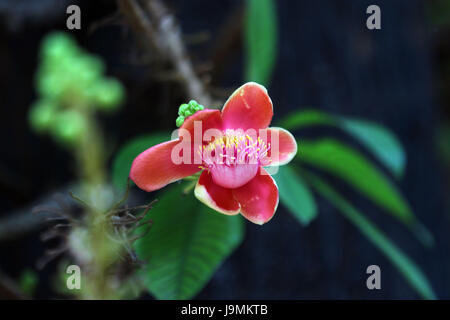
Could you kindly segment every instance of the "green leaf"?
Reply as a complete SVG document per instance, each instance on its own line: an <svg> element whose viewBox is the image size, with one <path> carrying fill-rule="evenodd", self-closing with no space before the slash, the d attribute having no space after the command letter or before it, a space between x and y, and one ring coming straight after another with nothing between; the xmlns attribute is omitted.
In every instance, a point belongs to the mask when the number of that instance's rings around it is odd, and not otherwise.
<svg viewBox="0 0 450 320"><path fill-rule="evenodd" d="M358 119L355 119L339 117L338 125L360 141L364 145L398 178L403 175L406 159L404 151L400 143L394 135L390 131L383 127L374 123Z"/></svg>
<svg viewBox="0 0 450 320"><path fill-rule="evenodd" d="M196 199L192 193L183 194L184 184L177 184L164 193L151 211L149 215L153 223L152 227L145 237L136 241L136 249L139 259L146 261L143 272L148 290L158 299L189 299L193 297L205 286L221 263L229 256L242 241L244 232L243 220L240 216L229 216L218 213L205 206Z"/></svg>
<svg viewBox="0 0 450 320"><path fill-rule="evenodd" d="M407 224L411 224L415 219L406 201L396 188L384 174L375 167L361 154L357 151L333 139L323 139L316 142L303 141L299 146L299 152L297 155L297 159L302 162L324 170L340 178L352 186L375 203L389 212L401 221Z"/></svg>
<svg viewBox="0 0 450 320"><path fill-rule="evenodd" d="M112 167L112 180L114 185L117 189L122 191L126 189L127 181L133 160L142 152L151 147L157 144L170 140L170 135L167 133L155 133L153 134L143 135L132 139L125 144L117 153L113 160Z"/></svg>
<svg viewBox="0 0 450 320"><path fill-rule="evenodd" d="M381 231L368 219L348 202L329 185L319 178L311 173L304 174L314 188L323 196L327 199L353 224L359 229L361 233L367 237L391 262L400 272L414 290L418 293L425 299L436 299L436 296L426 277L419 267L404 253Z"/></svg>
<svg viewBox="0 0 450 320"><path fill-rule="evenodd" d="M329 115L323 112L314 110L304 110L302 111L297 111L283 118L280 126L287 129L293 130L315 125L326 125L335 126L343 130L357 140L371 152L373 153L376 158L392 172L392 174L398 178L402 176L405 168L406 160L404 149L396 137L391 131L384 127L372 122L360 119Z"/></svg>
<svg viewBox="0 0 450 320"><path fill-rule="evenodd" d="M245 77L247 81L254 81L266 86L270 80L276 59L277 37L277 20L275 4L273 0L247 0L247 13L245 31L245 42L246 54Z"/></svg>
<svg viewBox="0 0 450 320"><path fill-rule="evenodd" d="M430 247L434 245L434 238L430 231L414 216L407 202L397 189L385 175L374 166L361 154L356 150L349 147L333 139L324 139L314 142L303 141L300 145L300 150L297 156L297 160L319 168L332 174L340 178L359 191L365 196L382 208L386 210L399 220L404 223L423 245Z"/></svg>
<svg viewBox="0 0 450 320"><path fill-rule="evenodd" d="M308 186L304 182L302 178L293 170L288 166L281 166L277 174L272 177L276 180L279 192L281 203L286 206L291 214L304 226L308 225L317 215L317 207L313 196L310 191Z"/></svg>
<svg viewBox="0 0 450 320"><path fill-rule="evenodd" d="M278 126L288 130L294 130L301 129L305 127L316 125L333 125L335 120L334 116L327 114L323 112L311 109L307 109L299 111L295 111L285 116L278 122Z"/></svg>

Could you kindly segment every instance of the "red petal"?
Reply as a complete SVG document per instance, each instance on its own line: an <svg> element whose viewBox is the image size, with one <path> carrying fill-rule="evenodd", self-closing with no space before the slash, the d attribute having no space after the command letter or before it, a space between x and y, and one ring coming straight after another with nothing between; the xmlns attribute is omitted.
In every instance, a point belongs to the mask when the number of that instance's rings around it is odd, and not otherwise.
<svg viewBox="0 0 450 320"><path fill-rule="evenodd" d="M273 109L271 100L264 87L254 82L249 82L237 89L230 97L225 104L222 110L222 117L224 128L231 129L241 129L245 131L250 128L254 129L267 128L271 121L273 114Z"/></svg>
<svg viewBox="0 0 450 320"><path fill-rule="evenodd" d="M257 224L263 224L269 221L273 216L278 205L279 200L278 189L274 180L265 170L261 168L260 173L255 176L255 178L245 185L239 188L233 190L234 198L241 204L241 214L250 221Z"/></svg>
<svg viewBox="0 0 450 320"><path fill-rule="evenodd" d="M270 144L270 149L268 153L268 159L270 162L262 164L265 166L277 166L284 165L288 163L294 158L297 153L297 143L293 135L288 131L282 128L272 127L262 132L260 130L260 137L267 143L265 144Z"/></svg>
<svg viewBox="0 0 450 320"><path fill-rule="evenodd" d="M219 110L211 109L203 109L205 110L198 111L192 115L186 118L183 124L180 129L188 130L191 135L191 140L194 141L194 134L195 122L201 122L201 131L196 133L200 139L202 139L204 131L213 128L221 130L222 128L222 123L221 114Z"/></svg>
<svg viewBox="0 0 450 320"><path fill-rule="evenodd" d="M199 171L198 165L190 164L175 164L172 160L171 154L173 148L181 141L177 140L173 140L171 141L165 142L152 147L143 152L133 161L129 177L136 183L136 185L140 188L146 191L153 191L161 188L172 182L191 175Z"/></svg>
<svg viewBox="0 0 450 320"><path fill-rule="evenodd" d="M190 144L191 150L192 162L198 166L202 163L201 158L198 153L199 148L211 140L211 136L207 134L212 134L216 138L222 134L222 122L220 110L204 109L186 118L178 133L179 139ZM209 130L214 128L214 131L205 133L205 131Z"/></svg>
<svg viewBox="0 0 450 320"><path fill-rule="evenodd" d="M211 174L207 171L203 171L198 181L194 192L196 197L202 202L211 208L219 212L230 215L234 215L239 213L240 207L239 203L234 199L232 190L219 186L213 182Z"/></svg>

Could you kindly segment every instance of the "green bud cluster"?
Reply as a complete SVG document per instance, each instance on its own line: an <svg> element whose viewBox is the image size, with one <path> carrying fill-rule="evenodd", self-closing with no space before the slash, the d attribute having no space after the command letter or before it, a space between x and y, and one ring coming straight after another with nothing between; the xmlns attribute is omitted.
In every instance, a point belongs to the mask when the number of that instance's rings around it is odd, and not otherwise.
<svg viewBox="0 0 450 320"><path fill-rule="evenodd" d="M204 109L204 106L199 104L194 100L191 100L188 104L184 104L180 105L178 113L179 116L177 117L176 122L177 127L181 127L187 117L192 115L196 112Z"/></svg>
<svg viewBox="0 0 450 320"><path fill-rule="evenodd" d="M82 50L70 36L60 31L49 35L45 38L41 47L40 58L40 64L36 76L36 86L39 97L30 109L29 120L32 128L39 133L49 132L57 140L63 143L71 143L76 142L87 128L85 113L96 110L105 111L114 111L120 106L124 99L125 93L124 89L120 82L115 79L104 77L105 65L101 59Z"/></svg>

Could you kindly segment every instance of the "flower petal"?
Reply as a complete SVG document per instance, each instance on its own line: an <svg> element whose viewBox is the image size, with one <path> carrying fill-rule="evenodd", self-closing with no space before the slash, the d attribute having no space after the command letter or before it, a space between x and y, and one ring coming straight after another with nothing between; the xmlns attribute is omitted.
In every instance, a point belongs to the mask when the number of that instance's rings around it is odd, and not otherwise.
<svg viewBox="0 0 450 320"><path fill-rule="evenodd" d="M265 170L261 168L259 173L247 184L239 188L233 190L234 198L241 204L241 214L250 221L257 224L263 224L269 221L273 216L277 208L279 200L278 188L274 180Z"/></svg>
<svg viewBox="0 0 450 320"><path fill-rule="evenodd" d="M221 114L219 110L211 109L205 109L201 110L186 118L183 124L179 129L184 129L188 131L191 135L191 140L194 141L194 137L199 137L197 138L202 139L204 131L213 128L221 130L222 128L222 123ZM195 122L201 122L201 131L197 132L197 135L194 134Z"/></svg>
<svg viewBox="0 0 450 320"><path fill-rule="evenodd" d="M199 154L199 150L201 150L201 146L206 144L222 135L222 122L220 110L204 109L186 118L183 124L178 131L178 137L183 144L182 149L190 148L191 162L187 163L192 163L198 166L202 163L201 155Z"/></svg>
<svg viewBox="0 0 450 320"><path fill-rule="evenodd" d="M217 165L211 168L210 170L213 181L217 184L225 188L233 189L241 186L246 184L258 174L259 164L239 164L227 165Z"/></svg>
<svg viewBox="0 0 450 320"><path fill-rule="evenodd" d="M222 110L222 115L223 125L225 129L239 129L246 130L251 128L254 129L267 128L271 121L273 114L273 109L272 102L265 87L253 82L249 82L237 89L226 102Z"/></svg>
<svg viewBox="0 0 450 320"><path fill-rule="evenodd" d="M238 202L234 199L232 190L230 189L224 188L215 184L210 173L206 171L203 171L198 181L194 191L195 196L202 202L206 205L215 210L222 213L229 215L233 215L238 214L240 210L240 206Z"/></svg>
<svg viewBox="0 0 450 320"><path fill-rule="evenodd" d="M161 188L172 182L191 175L199 171L198 165L181 163L176 165L172 159L172 149L180 143L178 139L159 144L148 149L135 158L132 164L129 177L135 182L138 187L146 191L153 191Z"/></svg>
<svg viewBox="0 0 450 320"><path fill-rule="evenodd" d="M270 149L268 153L268 160L271 162L267 164L262 164L265 166L279 166L284 165L288 163L294 158L297 153L297 143L293 135L288 131L282 128L275 127L267 128L266 133L260 132L260 137L267 143L265 144L270 144Z"/></svg>

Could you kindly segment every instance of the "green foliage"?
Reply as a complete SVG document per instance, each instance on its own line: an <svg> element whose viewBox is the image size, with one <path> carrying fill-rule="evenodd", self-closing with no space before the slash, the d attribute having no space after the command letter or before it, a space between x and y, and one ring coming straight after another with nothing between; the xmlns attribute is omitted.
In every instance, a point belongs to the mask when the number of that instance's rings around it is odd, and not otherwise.
<svg viewBox="0 0 450 320"><path fill-rule="evenodd" d="M199 104L194 100L191 100L188 104L184 104L180 105L178 113L179 115L177 119L176 118L176 123L177 127L180 127L183 123L186 117L193 115L196 112L204 109L204 106Z"/></svg>
<svg viewBox="0 0 450 320"><path fill-rule="evenodd" d="M110 78L106 78L92 86L87 93L90 99L92 99L92 104L96 106L99 110L106 111L113 111L123 102L124 96L124 90L121 84L117 80Z"/></svg>
<svg viewBox="0 0 450 320"><path fill-rule="evenodd" d="M367 121L344 118L339 118L339 126L355 137L362 143L397 177L401 177L403 174L406 160L404 152L401 145L392 133L382 126Z"/></svg>
<svg viewBox="0 0 450 320"><path fill-rule="evenodd" d="M393 214L406 224L419 240L426 246L432 246L434 242L433 236L413 215L408 205L386 176L381 173L377 168L357 151L332 140L323 140L318 143L304 142L299 143L298 161L303 160L309 164L326 170L336 175L349 183L379 205ZM398 178L403 175L406 159L405 153L399 141L391 131L375 123L359 119L331 115L320 111L308 110L296 111L285 117L280 121L279 126L292 130L318 125L335 126L346 132L362 144L383 164Z"/></svg>
<svg viewBox="0 0 450 320"><path fill-rule="evenodd" d="M317 207L313 196L308 187L300 176L289 166L282 166L274 176L279 190L280 201L293 215L304 227L317 217Z"/></svg>
<svg viewBox="0 0 450 320"><path fill-rule="evenodd" d="M74 110L64 110L58 112L54 114L54 120L52 125L50 129L55 139L63 144L72 144L76 143L80 136L82 136L86 132L87 128L87 123L84 117L78 112Z"/></svg>
<svg viewBox="0 0 450 320"><path fill-rule="evenodd" d="M115 187L119 190L125 190L127 185L127 181L133 160L142 152L151 147L157 144L167 141L170 136L168 133L155 133L153 134L144 135L136 137L129 141L123 146L120 149L113 160L112 169L112 180Z"/></svg>
<svg viewBox="0 0 450 320"><path fill-rule="evenodd" d="M262 84L267 85L271 77L276 59L277 37L277 21L275 3L273 0L247 0L247 13L245 29L245 44L246 52L245 79L248 81L254 81Z"/></svg>
<svg viewBox="0 0 450 320"><path fill-rule="evenodd" d="M305 110L295 111L282 118L278 123L279 126L284 128L288 130L295 130L304 128L309 126L318 125L333 125L334 121L334 116L320 111L309 109L303 109Z"/></svg>
<svg viewBox="0 0 450 320"><path fill-rule="evenodd" d="M299 161L324 170L337 176L354 187L367 197L402 221L408 224L413 222L414 218L408 205L401 195L395 187L384 174L375 167L361 154L357 151L333 139L323 139L316 142L302 141L300 145L300 151L297 157Z"/></svg>
<svg viewBox="0 0 450 320"><path fill-rule="evenodd" d="M308 180L315 189L330 202L353 224L383 253L400 272L411 286L425 299L436 299L436 296L426 277L418 266L392 242L387 238L385 234L381 231L361 213L348 202L328 184L313 174L309 173L306 176Z"/></svg>
<svg viewBox="0 0 450 320"><path fill-rule="evenodd" d="M447 0L435 0L426 2L426 9L429 20L436 26L441 27L450 27L450 2Z"/></svg>
<svg viewBox="0 0 450 320"><path fill-rule="evenodd" d="M58 141L64 145L72 145L80 141L89 124L85 114L94 110L111 111L116 110L123 101L125 95L123 86L115 79L104 77L105 67L101 59L83 51L69 35L59 32L48 35L43 42L40 54L41 61L36 76L36 86L39 96L38 100L32 106L29 115L29 121L32 128L39 133L49 132Z"/></svg>
<svg viewBox="0 0 450 320"><path fill-rule="evenodd" d="M32 127L36 132L40 133L44 132L51 127L54 122L57 106L50 100L42 99L36 102L35 102L30 111L29 116L29 121Z"/></svg>
<svg viewBox="0 0 450 320"><path fill-rule="evenodd" d="M33 270L27 269L22 272L22 273L19 279L18 284L21 291L27 295L31 297L34 293L39 280L38 275Z"/></svg>
<svg viewBox="0 0 450 320"><path fill-rule="evenodd" d="M432 245L434 240L429 232L413 215L407 203L385 175L378 170L357 151L337 141L330 139L323 139L316 142L302 141L295 161L319 168L339 177L360 191L370 199L407 224L415 235L426 245ZM292 214L303 224L305 219L299 215L306 209L300 209L307 203L314 202L302 177L305 177L307 182L328 200L376 246L393 264L401 273L412 287L425 299L434 299L435 295L424 274L412 261L375 226L331 187L325 182L316 176L301 169L302 176L291 169L282 168L281 175L275 177L280 188L280 199L289 209ZM308 112L298 119L287 118L292 125L327 124L330 120L329 116L316 112ZM363 123L359 122L353 127L354 123L349 124L350 128L356 135ZM306 201L304 196L297 190L307 190Z"/></svg>
<svg viewBox="0 0 450 320"><path fill-rule="evenodd" d="M324 125L335 126L345 131L373 153L376 158L383 164L398 178L403 175L406 159L404 150L399 141L391 131L384 127L369 121L353 118L338 116L334 116L320 111L312 110L303 110L294 112L281 120L280 126L287 129L294 130L303 128L308 126L319 125Z"/></svg>
<svg viewBox="0 0 450 320"><path fill-rule="evenodd" d="M443 164L448 167L450 164L450 142L449 144L450 138L450 123L445 123L445 124L438 127L435 138L435 146L438 152L438 155Z"/></svg>
<svg viewBox="0 0 450 320"><path fill-rule="evenodd" d="M172 187L163 194L150 213L153 225L149 233L143 238L137 241L135 247L139 257L146 262L143 273L148 290L158 299L190 299L203 288L223 261L227 258L242 241L244 232L242 218L238 216L227 216L216 212L205 206L196 199L192 193L183 194L184 185L180 184Z"/></svg>

